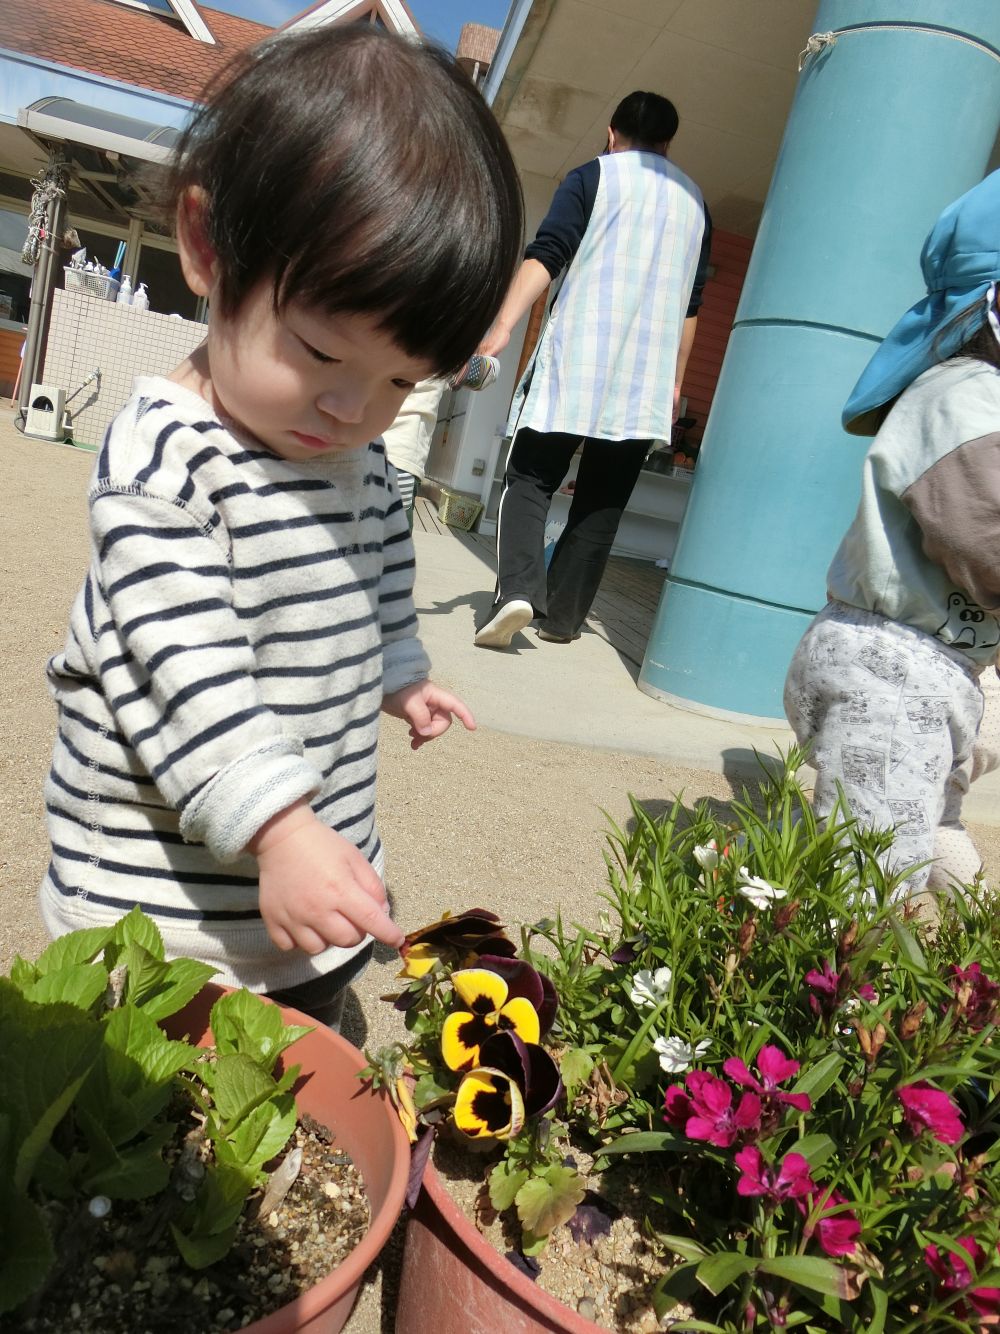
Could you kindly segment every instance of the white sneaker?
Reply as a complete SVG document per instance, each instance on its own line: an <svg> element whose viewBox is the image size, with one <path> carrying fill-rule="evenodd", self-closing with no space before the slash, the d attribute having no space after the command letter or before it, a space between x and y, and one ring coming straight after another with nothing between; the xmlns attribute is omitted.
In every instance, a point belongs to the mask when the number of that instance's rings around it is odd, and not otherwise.
<svg viewBox="0 0 1000 1334"><path fill-rule="evenodd" d="M527 600L515 598L504 602L493 611L488 619L475 635L474 642L476 646L495 648L504 648L509 646L514 635L526 627L534 617L533 607Z"/></svg>

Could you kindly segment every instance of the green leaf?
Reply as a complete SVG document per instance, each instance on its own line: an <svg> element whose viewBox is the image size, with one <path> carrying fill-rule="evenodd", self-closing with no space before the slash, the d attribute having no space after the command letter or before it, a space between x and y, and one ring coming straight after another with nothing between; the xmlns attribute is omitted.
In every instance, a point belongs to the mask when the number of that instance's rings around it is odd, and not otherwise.
<svg viewBox="0 0 1000 1334"><path fill-rule="evenodd" d="M759 1271L785 1280L807 1290L834 1296L844 1296L845 1277L840 1267L829 1260L813 1256L781 1256L768 1259L761 1259L755 1263Z"/></svg>
<svg viewBox="0 0 1000 1334"><path fill-rule="evenodd" d="M53 1246L42 1213L23 1191L17 1190L10 1181L0 1181L0 1216L4 1221L4 1242L0 1252L0 1312L11 1311L20 1305L41 1286L55 1259Z"/></svg>
<svg viewBox="0 0 1000 1334"><path fill-rule="evenodd" d="M259 1173L261 1168L284 1149L295 1129L297 1122L297 1111L294 1099L289 1093L282 1097L263 1103L243 1118L228 1137L215 1141L216 1153L220 1161L225 1161L233 1165L243 1165L249 1170Z"/></svg>
<svg viewBox="0 0 1000 1334"><path fill-rule="evenodd" d="M682 1152L691 1150L692 1142L683 1137L667 1132L637 1132L626 1134L600 1149L600 1157L610 1157L633 1152L637 1153L667 1151Z"/></svg>
<svg viewBox="0 0 1000 1334"><path fill-rule="evenodd" d="M62 1001L84 1011L90 1010L106 990L108 981L107 971L101 964L81 963L70 965L44 973L32 984L24 990L25 998L34 1003L43 1005Z"/></svg>
<svg viewBox="0 0 1000 1334"><path fill-rule="evenodd" d="M16 956L12 963L9 978L12 984L22 993L37 980L39 973L35 965L24 960L21 956Z"/></svg>
<svg viewBox="0 0 1000 1334"><path fill-rule="evenodd" d="M533 1176L522 1185L516 1195L517 1212L523 1227L537 1236L549 1234L556 1226L569 1221L585 1194L585 1182L573 1168L556 1165L547 1168L543 1173Z"/></svg>
<svg viewBox="0 0 1000 1334"><path fill-rule="evenodd" d="M166 965L157 982L145 989L140 999L130 995L130 1002L140 1005L147 1016L158 1022L180 1010L202 990L205 985L218 970L211 966L192 959L176 959Z"/></svg>
<svg viewBox="0 0 1000 1334"><path fill-rule="evenodd" d="M564 1053L560 1062L560 1074L568 1096L572 1097L577 1089L587 1082L594 1067L593 1057L587 1052L580 1048L572 1048Z"/></svg>
<svg viewBox="0 0 1000 1334"><path fill-rule="evenodd" d="M0 1095L5 1116L4 1148L0 1175L12 1179L15 1190L26 1190L36 1162L97 1061L101 1049L102 1029L98 1022L72 1006L63 1004L40 1006L27 1001L9 981L0 978Z"/></svg>
<svg viewBox="0 0 1000 1334"><path fill-rule="evenodd" d="M690 1261L701 1261L708 1253L705 1247L691 1238L668 1234L657 1233L657 1240L665 1245L672 1251Z"/></svg>
<svg viewBox="0 0 1000 1334"><path fill-rule="evenodd" d="M170 1098L177 1073L191 1066L197 1053L187 1044L170 1040L144 1011L126 1005L110 1012L104 1022L105 1045L100 1059L80 1093L80 1105L103 1126L113 1143L121 1145L146 1129L151 1121L163 1110Z"/></svg>
<svg viewBox="0 0 1000 1334"><path fill-rule="evenodd" d="M222 1133L228 1135L239 1122L276 1093L277 1089L274 1081L253 1058L247 1055L234 1053L219 1058L215 1065L213 1087L217 1116L222 1124Z"/></svg>
<svg viewBox="0 0 1000 1334"><path fill-rule="evenodd" d="M414 1101L417 1107L421 1109L446 1096L452 1091L438 1082L430 1071L423 1074L416 1082L413 1092Z"/></svg>
<svg viewBox="0 0 1000 1334"><path fill-rule="evenodd" d="M115 1146L100 1124L84 1110L79 1109L79 1119L90 1150L88 1168L79 1185L89 1194L103 1194L113 1199L145 1199L165 1189L169 1181L170 1169L163 1159L162 1150L173 1137L175 1127L168 1123L157 1124L148 1136L122 1150Z"/></svg>
<svg viewBox="0 0 1000 1334"><path fill-rule="evenodd" d="M265 1002L244 989L226 994L216 1002L212 1009L210 1022L215 1043L220 1056L235 1053L250 1057L268 1073L272 1070L280 1054L297 1040L312 1030L308 1027L285 1024L279 1007Z"/></svg>
<svg viewBox="0 0 1000 1334"><path fill-rule="evenodd" d="M892 914L889 919L889 923L901 956L911 965L922 972L927 972L927 964L926 959L915 937L899 918Z"/></svg>
<svg viewBox="0 0 1000 1334"><path fill-rule="evenodd" d="M658 1320L662 1321L665 1315L680 1302L686 1302L698 1292L698 1284L696 1275L697 1261L687 1261L662 1276L655 1286L651 1295L651 1301Z"/></svg>
<svg viewBox="0 0 1000 1334"><path fill-rule="evenodd" d="M830 1053L806 1068L793 1086L792 1091L796 1093L804 1093L811 1097L814 1104L835 1084L845 1059L837 1053Z"/></svg>
<svg viewBox="0 0 1000 1334"><path fill-rule="evenodd" d="M207 1268L221 1260L231 1249L239 1227L235 1223L229 1228L215 1234L197 1234L189 1236L183 1233L176 1224L171 1223L171 1229L177 1248L186 1264L195 1271Z"/></svg>
<svg viewBox="0 0 1000 1334"><path fill-rule="evenodd" d="M139 908L135 907L112 928L112 938L120 947L120 953L124 953L131 944L138 944L155 959L161 961L165 958L165 951L159 930L154 921L143 913Z"/></svg>
<svg viewBox="0 0 1000 1334"><path fill-rule="evenodd" d="M115 927L95 927L77 930L57 938L48 945L33 966L37 977L80 964L92 962L104 948L114 933Z"/></svg>
<svg viewBox="0 0 1000 1334"><path fill-rule="evenodd" d="M513 1165L505 1158L495 1165L489 1176L489 1192L491 1204L498 1212L502 1212L512 1206L519 1191L528 1179L529 1173L527 1169Z"/></svg>
<svg viewBox="0 0 1000 1334"><path fill-rule="evenodd" d="M888 1312L888 1295L875 1279L869 1279L868 1290L871 1298L874 1311L872 1320L866 1328L863 1334L883 1334L886 1319Z"/></svg>
<svg viewBox="0 0 1000 1334"><path fill-rule="evenodd" d="M756 1258L733 1252L717 1252L710 1255L699 1263L696 1272L697 1279L712 1295L717 1295L739 1278L755 1269L757 1262Z"/></svg>
<svg viewBox="0 0 1000 1334"><path fill-rule="evenodd" d="M837 1146L829 1136L824 1134L811 1134L803 1137L789 1145L790 1150L798 1153L807 1160L811 1168L816 1168L828 1159L836 1150Z"/></svg>

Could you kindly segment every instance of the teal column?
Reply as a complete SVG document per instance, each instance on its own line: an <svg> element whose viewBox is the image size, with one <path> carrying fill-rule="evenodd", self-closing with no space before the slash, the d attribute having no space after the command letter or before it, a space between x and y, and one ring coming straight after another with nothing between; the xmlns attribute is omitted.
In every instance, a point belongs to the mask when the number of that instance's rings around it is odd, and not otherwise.
<svg viewBox="0 0 1000 1334"><path fill-rule="evenodd" d="M825 572L858 503L861 464L869 442L846 435L840 425L840 409L873 350L898 317L925 292L918 259L924 238L943 207L983 178L1000 123L1000 2L987 0L822 0L815 22L815 34L834 34L832 41L819 40L804 66L775 169L699 459L691 498L638 681L645 693L703 712L763 719L782 719L782 688L788 661L811 618L825 601Z"/></svg>

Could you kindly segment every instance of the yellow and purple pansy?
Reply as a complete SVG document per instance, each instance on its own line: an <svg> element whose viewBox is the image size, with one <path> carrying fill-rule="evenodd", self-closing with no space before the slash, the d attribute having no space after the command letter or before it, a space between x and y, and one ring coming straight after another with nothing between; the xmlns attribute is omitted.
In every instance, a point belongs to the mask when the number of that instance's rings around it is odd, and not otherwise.
<svg viewBox="0 0 1000 1334"><path fill-rule="evenodd" d="M537 1115L549 1109L559 1097L562 1087L558 1069L550 1056L539 1045L524 1042L512 1031L495 1032L482 1043L480 1051L482 1063L464 1075L457 1092L453 1115L455 1126L469 1138L506 1140L517 1134L528 1117Z"/></svg>
<svg viewBox="0 0 1000 1334"><path fill-rule="evenodd" d="M451 981L456 994L464 1005L447 1016L442 1029L441 1050L444 1061L451 1071L465 1071L482 1064L480 1048L485 1041L497 1032L512 1032L525 1043L535 1044L551 1025L556 1009L555 991L550 982L529 965L520 961L487 955L480 958L476 967L452 973Z"/></svg>
<svg viewBox="0 0 1000 1334"><path fill-rule="evenodd" d="M455 915L448 915L407 935L401 948L403 967L398 976L414 980L422 979L440 962L471 966L484 950L497 957L512 957L516 948L506 937L503 926L496 915L484 909L472 909Z"/></svg>

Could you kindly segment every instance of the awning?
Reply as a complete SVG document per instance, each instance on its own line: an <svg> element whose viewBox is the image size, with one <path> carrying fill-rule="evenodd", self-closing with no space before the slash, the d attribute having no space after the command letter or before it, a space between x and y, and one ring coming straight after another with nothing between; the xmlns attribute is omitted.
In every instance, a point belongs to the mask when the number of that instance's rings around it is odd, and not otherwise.
<svg viewBox="0 0 1000 1334"><path fill-rule="evenodd" d="M142 179L142 169L148 165L166 163L180 138L180 131L174 127L155 124L74 101L64 97L45 97L18 111L17 124L48 152L58 148L63 151L73 179L91 192L104 207L127 216L148 217L156 210Z"/></svg>

